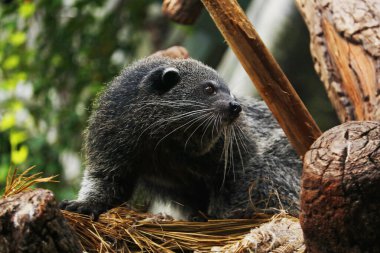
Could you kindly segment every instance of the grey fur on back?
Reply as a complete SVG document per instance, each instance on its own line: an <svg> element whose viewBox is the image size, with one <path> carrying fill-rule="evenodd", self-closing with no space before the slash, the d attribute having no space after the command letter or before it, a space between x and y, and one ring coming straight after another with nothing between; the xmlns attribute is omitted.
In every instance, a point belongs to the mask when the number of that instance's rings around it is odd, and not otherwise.
<svg viewBox="0 0 380 253"><path fill-rule="evenodd" d="M237 99L232 95L224 82L214 70L197 61L156 57L150 57L136 62L127 68L107 86L96 102L96 108L92 114L85 136L86 169L78 199L63 202L61 206L65 209L95 215L131 199L138 189L144 191L148 202L160 201L168 203L178 209L183 219L193 219L199 212L208 214L217 218L236 218L247 217L258 211L272 211L283 208L296 215L300 209L298 203L301 163L283 133L267 108L263 103L255 100Z"/></svg>

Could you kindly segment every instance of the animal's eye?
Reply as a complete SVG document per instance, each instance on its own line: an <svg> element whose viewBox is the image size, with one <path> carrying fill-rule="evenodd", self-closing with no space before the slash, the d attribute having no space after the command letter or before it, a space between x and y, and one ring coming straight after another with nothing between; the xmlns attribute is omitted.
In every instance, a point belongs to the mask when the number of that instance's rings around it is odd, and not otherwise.
<svg viewBox="0 0 380 253"><path fill-rule="evenodd" d="M204 89L204 90L206 94L211 95L216 94L216 88L214 84L212 83L207 83Z"/></svg>

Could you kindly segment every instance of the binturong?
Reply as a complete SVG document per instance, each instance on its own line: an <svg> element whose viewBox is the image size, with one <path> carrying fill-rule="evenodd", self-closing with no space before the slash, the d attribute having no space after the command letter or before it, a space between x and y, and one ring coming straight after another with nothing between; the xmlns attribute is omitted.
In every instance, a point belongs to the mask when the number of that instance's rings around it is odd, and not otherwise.
<svg viewBox="0 0 380 253"><path fill-rule="evenodd" d="M299 210L299 195L301 163L282 131L263 102L252 99L237 99L230 91L226 84L215 70L193 59L175 59L160 57L149 57L136 62L127 68L106 87L97 100L86 131L84 148L86 159L86 168L77 200L65 201L61 202L61 208L72 211L97 216L109 209L139 197L148 205L149 211L156 213L165 213L177 219L188 220L200 220L204 217L223 218L242 218L251 216L255 212L275 212L283 208L292 214L297 215Z"/></svg>

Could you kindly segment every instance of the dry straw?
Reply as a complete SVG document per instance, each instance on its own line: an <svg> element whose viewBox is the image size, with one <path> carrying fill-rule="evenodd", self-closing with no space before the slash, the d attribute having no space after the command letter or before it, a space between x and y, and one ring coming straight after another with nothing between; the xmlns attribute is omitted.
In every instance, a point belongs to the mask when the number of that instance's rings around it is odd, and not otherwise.
<svg viewBox="0 0 380 253"><path fill-rule="evenodd" d="M174 221L169 216L140 213L122 206L113 209L101 215L97 221L92 220L89 216L66 211L62 211L66 219L77 234L84 251L89 252L205 252L273 252L279 253L292 252L302 252L304 248L301 229L298 220L283 213L272 217L267 214L257 214L251 219L240 219L210 220L206 222L196 222ZM3 198L30 189L35 183L52 182L55 177L41 177L41 173L37 173L27 176L32 168L18 175L16 170L8 174L7 182Z"/></svg>
<svg viewBox="0 0 380 253"><path fill-rule="evenodd" d="M59 182L54 180L57 176L45 177L46 178L41 177L42 173L43 172L38 172L31 175L27 175L31 170L35 168L34 166L27 169L23 172L19 174L17 169L10 169L7 174L6 183L4 191L2 198L3 198L22 192L30 190L32 186L38 183L55 182Z"/></svg>

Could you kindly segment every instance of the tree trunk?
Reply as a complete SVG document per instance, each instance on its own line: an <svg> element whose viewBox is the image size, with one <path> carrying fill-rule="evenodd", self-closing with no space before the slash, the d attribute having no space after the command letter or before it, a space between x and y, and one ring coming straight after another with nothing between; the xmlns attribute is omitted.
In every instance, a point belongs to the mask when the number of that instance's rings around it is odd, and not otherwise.
<svg viewBox="0 0 380 253"><path fill-rule="evenodd" d="M380 211L380 122L371 121L365 122L348 122L328 130L314 143L305 155L301 189L301 209L300 220L304 235L305 243L309 252L380 252Z"/></svg>
<svg viewBox="0 0 380 253"><path fill-rule="evenodd" d="M48 253L59 253L63 252L70 253L78 253L82 252L79 242L75 236L75 234L66 221L57 206L56 202L52 193L47 190L39 189L34 191L24 192L0 200L0 252L5 253L37 252Z"/></svg>
<svg viewBox="0 0 380 253"><path fill-rule="evenodd" d="M321 1L309 0L296 0L310 31L311 41L310 45L316 70L324 84L330 99L341 121L356 120L380 120L380 105L379 101L380 89L380 2L376 0L325 0Z"/></svg>

